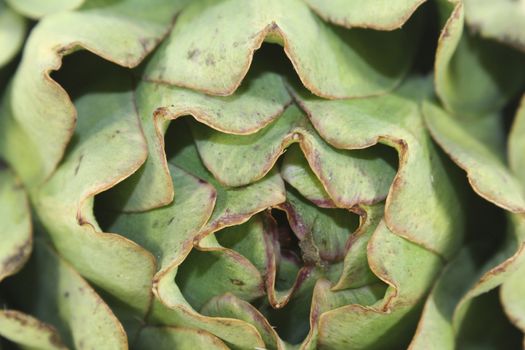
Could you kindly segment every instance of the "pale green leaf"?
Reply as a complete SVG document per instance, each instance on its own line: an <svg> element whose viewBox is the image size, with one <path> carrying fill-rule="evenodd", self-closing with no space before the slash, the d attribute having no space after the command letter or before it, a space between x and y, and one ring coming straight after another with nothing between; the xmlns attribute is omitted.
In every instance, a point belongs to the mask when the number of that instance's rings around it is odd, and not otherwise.
<svg viewBox="0 0 525 350"><path fill-rule="evenodd" d="M281 175L284 180L298 191L303 196L316 205L320 207L335 207L335 204L327 193L322 184L311 169L306 159L302 153L300 148L297 144L296 146L290 146L284 155L281 167Z"/></svg>
<svg viewBox="0 0 525 350"><path fill-rule="evenodd" d="M156 287L156 297L152 306L150 319L163 324L176 326L193 327L209 332L222 339L231 347L235 349L243 349L259 347L264 347L264 342L255 327L241 320L226 318L217 318L204 316L194 311L190 305L185 300L180 290L174 282L176 271L171 271L171 280L167 277L161 280Z"/></svg>
<svg viewBox="0 0 525 350"><path fill-rule="evenodd" d="M442 31L439 39L435 61L435 85L437 93L447 110L461 118L468 117L476 119L485 114L500 110L521 88L525 80L525 72L524 57L518 53L497 43L474 36L464 29L464 11L462 2L458 2L452 10L452 4L443 0L450 12L450 16Z"/></svg>
<svg viewBox="0 0 525 350"><path fill-rule="evenodd" d="M387 92L395 87L410 67L418 38L417 27L411 25L406 28L392 32L383 32L361 29L348 30L323 23L302 0L259 0L246 2L241 0L200 0L194 2L181 13L171 33L149 63L145 75L147 79L190 88L217 95L229 95L237 89L249 69L254 51L260 47L263 41L276 42L282 45L304 85L315 94L329 98L344 98L373 95Z"/></svg>
<svg viewBox="0 0 525 350"><path fill-rule="evenodd" d="M0 246L0 281L20 270L29 257L32 249L32 228L29 205L25 191L22 185L12 172L6 169L0 169L0 209L0 232L2 244Z"/></svg>
<svg viewBox="0 0 525 350"><path fill-rule="evenodd" d="M220 131L236 134L248 134L256 132L280 116L285 107L291 100L279 76L273 73L256 70L248 78L236 94L228 97L214 97L181 88L171 87L166 85L140 82L137 92L137 102L143 128L148 142L149 156L143 169L135 176L128 180L116 195L116 200L124 204L122 209L128 211L146 210L168 204L173 198L173 190L167 167L164 146L164 134L171 120L187 115L191 115L200 122Z"/></svg>
<svg viewBox="0 0 525 350"><path fill-rule="evenodd" d="M130 74L122 70L114 70L112 66L98 65L105 78L85 83L80 95L74 103L79 115L74 138L75 142L71 144L63 161L52 176L44 185L32 191L32 197L37 214L60 254L67 260L86 278L119 300L135 309L140 314L146 312L151 299L151 283L155 268L154 257L143 248L119 235L102 232L93 213L93 204L94 196L113 186L136 171L145 160L147 148L134 103Z"/></svg>
<svg viewBox="0 0 525 350"><path fill-rule="evenodd" d="M272 350L277 349L281 350L286 347L266 318L255 307L229 293L212 299L202 308L202 313L209 316L233 318L242 320L253 325L261 335L267 348Z"/></svg>
<svg viewBox="0 0 525 350"><path fill-rule="evenodd" d="M274 165L278 158L291 143L299 144L312 170L317 176L337 206L348 208L360 203L372 204L385 198L395 171L389 162L381 155L369 150L360 150L352 152L336 149L325 142L318 134L296 106L290 106L276 121L258 132L250 135L232 135L218 132L196 125L192 128L202 161L218 181L230 186L242 186L263 177Z"/></svg>
<svg viewBox="0 0 525 350"><path fill-rule="evenodd" d="M21 49L26 32L26 24L24 19L18 14L5 5L3 0L0 3L0 68L7 64L18 52Z"/></svg>
<svg viewBox="0 0 525 350"><path fill-rule="evenodd" d="M37 0L6 0L7 3L14 9L21 14L27 17L34 19L38 19L47 15L53 14L57 12L72 10L77 8L81 6L86 0L47 0L43 1Z"/></svg>
<svg viewBox="0 0 525 350"><path fill-rule="evenodd" d="M425 349L434 350L451 350L455 349L456 339L456 335L452 325L452 319L454 310L462 297L474 282L479 273L475 264L474 249L465 246L443 270L440 276L427 299L414 336L408 349L413 350Z"/></svg>
<svg viewBox="0 0 525 350"><path fill-rule="evenodd" d="M23 349L34 350L62 350L66 349L61 340L55 328L19 311L11 310L0 310L0 336L4 337L17 344Z"/></svg>
<svg viewBox="0 0 525 350"><path fill-rule="evenodd" d="M525 189L525 95L521 100L521 102L516 114L509 136L508 143L508 153L509 165L516 177Z"/></svg>
<svg viewBox="0 0 525 350"><path fill-rule="evenodd" d="M369 240L376 229L384 214L384 204L378 204L373 206L362 206L355 211L360 215L360 223L359 227L353 234L349 241L346 242L343 269L337 283L333 286L333 290L337 290L361 287L370 284L378 279L372 272L368 264L367 248Z"/></svg>
<svg viewBox="0 0 525 350"><path fill-rule="evenodd" d="M152 51L168 29L171 21L181 4L165 0L157 0L146 3L134 0L117 2L101 3L84 10L59 13L45 18L36 25L26 43L23 57L2 107L5 115L2 119L0 148L24 182L36 185L50 175L62 157L74 130L77 112L68 95L50 76L51 72L60 68L63 56L80 49L84 48L108 60L125 67L133 67L139 64L148 53Z"/></svg>
<svg viewBox="0 0 525 350"><path fill-rule="evenodd" d="M470 29L480 34L484 37L497 40L515 47L525 52L525 2L521 1L505 0L501 1L485 0L464 0L466 19Z"/></svg>
<svg viewBox="0 0 525 350"><path fill-rule="evenodd" d="M244 257L232 250L221 248L209 248L205 251L193 250L179 267L176 280L178 286L188 302L197 310L200 310L203 305L213 297L229 292L243 300L251 301L264 295L264 283L263 278L257 269Z"/></svg>
<svg viewBox="0 0 525 350"><path fill-rule="evenodd" d="M57 255L47 244L36 240L34 257L30 261L27 268L15 277L12 291L18 305L22 306L40 320L55 326L65 344L76 349L86 348L114 350L128 348L127 338L123 328L110 309L88 283L76 272L74 268Z"/></svg>
<svg viewBox="0 0 525 350"><path fill-rule="evenodd" d="M312 304L310 314L310 330L306 338L301 347L302 350L313 349L317 349L317 343L319 339L319 334L318 325L320 317L325 313L338 308L343 308L349 305L360 305L364 307L371 306L383 297L385 292L385 287L383 283L378 283L357 288L348 289L340 291L333 291L330 282L325 279L319 279L316 283L312 298Z"/></svg>
<svg viewBox="0 0 525 350"><path fill-rule="evenodd" d="M399 169L391 185L389 181L381 182L382 189L390 187L385 209L385 220L389 228L395 233L444 256L452 256L462 239L463 221L460 204L461 196L446 162L439 154L429 135L425 129L424 121L419 109L419 100L428 90L428 81L409 81L403 88L393 94L373 98L337 101L325 101L300 92L297 96L301 105L307 113L314 127L324 139L336 148L351 150L360 149L380 143L396 148L399 156ZM348 186L349 182L345 182L346 188L361 190L364 186L362 179L366 176L379 176L380 168L375 168L372 175L367 172L362 173L354 186ZM339 191L334 193L327 191L338 205ZM376 191L379 189L371 183L369 191ZM350 151L350 156L357 151ZM364 203L358 200L355 204Z"/></svg>
<svg viewBox="0 0 525 350"><path fill-rule="evenodd" d="M172 132L166 136L174 140L171 145L169 163L173 164L213 185L217 192L216 204L210 219L202 229L198 239L202 238L209 234L225 227L237 225L246 221L254 214L281 203L285 200L284 182L276 171L271 171L262 179L247 186L232 188L221 185L206 169L202 163L188 128L184 124L176 123Z"/></svg>
<svg viewBox="0 0 525 350"><path fill-rule="evenodd" d="M399 28L404 24L413 13L426 0L372 0L364 1L332 0L305 0L306 3L320 16L325 20L349 28L357 27L368 28L379 30L391 30Z"/></svg>
<svg viewBox="0 0 525 350"><path fill-rule="evenodd" d="M186 197L192 192L198 193L190 188L178 187L189 181L176 176L185 172L175 167L181 167L187 172L213 185L216 189L217 195L215 208L209 221L200 231L198 236L190 236L186 248L175 252L180 255L177 264L183 264L181 273L175 269L169 269L154 285L154 292L157 296L153 304L152 319L157 320L169 325L190 326L207 331L219 337L235 348L263 347L264 343L256 329L243 321L226 318L207 317L198 313L186 300L187 296L196 307L222 291L233 292L248 299L260 294L264 287L262 278L258 269L248 260L232 250L222 248L217 242L206 238L213 238L212 233L222 228L235 225L240 229L249 226L239 225L256 213L284 201L284 185L276 172L256 183L242 188L226 188L217 183L202 165L195 146L185 125L177 122L167 136L172 141L168 146L170 172L174 175L173 182L176 193L174 205L147 213L126 215L140 217L154 216L156 212L176 210L173 214L166 217L165 222L176 214L173 224L187 215L186 208L180 211L176 205L192 207ZM191 253L202 257L182 262L194 242L198 242L201 250ZM195 269L202 269L210 259L218 262L212 270L201 275L192 273ZM208 203L210 198L195 198L195 209L201 211ZM158 229L167 229L165 239L172 233L171 228L161 225L159 220ZM235 276L228 274L224 268L231 268L238 272ZM191 180L194 186L203 187L202 181ZM234 232L236 228L226 229L219 234L227 235L229 230ZM181 284L184 290L183 294L174 280ZM254 290L247 291L248 286L257 286ZM162 245L162 249L170 247L171 243ZM213 285L213 288L203 288L202 285ZM142 236L141 241L153 241ZM265 261L256 264L261 268ZM173 237L175 242L183 237ZM218 280L217 276L229 276ZM137 226L146 225L137 221ZM190 217L184 220L195 220ZM185 177L192 178L186 173ZM247 268L250 273L246 274Z"/></svg>
<svg viewBox="0 0 525 350"><path fill-rule="evenodd" d="M415 324L414 313L418 312L420 301L434 281L436 275L442 267L442 260L436 255L392 233L382 221L374 233L368 245L368 258L372 271L389 286L383 299L369 306L354 304L343 306L321 314L319 318L317 346L329 348L373 349L402 347ZM362 301L357 298L356 302Z"/></svg>
<svg viewBox="0 0 525 350"><path fill-rule="evenodd" d="M267 268L269 263L270 247L268 247L269 241L265 236L267 228L267 223L261 215L256 215L244 224L227 227L219 231L215 232L215 237L220 246L234 250L250 261L259 271L263 275L267 273Z"/></svg>
<svg viewBox="0 0 525 350"><path fill-rule="evenodd" d="M174 187L178 191L174 201L167 206L142 213L122 213L109 211L105 213L108 224L107 229L118 233L132 240L153 254L156 258L159 271L155 278L161 278L164 272L179 264L186 256L193 246L194 239L208 220L214 208L216 192L212 186L176 167L171 165L170 170Z"/></svg>
<svg viewBox="0 0 525 350"><path fill-rule="evenodd" d="M494 305L489 294L497 287L508 282L509 286L518 283L514 276L519 276L519 272L514 272L524 265L524 246L522 242L525 235L525 221L517 215L511 215L511 226L505 246L501 249L486 263L480 268L476 254L479 248L476 243L462 249L443 271L426 302L425 307L410 349L454 349L466 347L468 343L474 342L475 346L485 346L489 349L503 346L501 332L502 322L498 321L496 326L491 327L490 332L478 333L481 328L485 329L487 321L497 317L501 317L499 307ZM513 299L514 288L511 293L508 289L502 292L502 302L511 316L518 313L520 303ZM510 308L515 304L517 308Z"/></svg>
<svg viewBox="0 0 525 350"><path fill-rule="evenodd" d="M357 216L345 209L325 208L319 208L294 191L290 190L287 193L287 201L279 206L286 211L290 226L300 241L313 246L308 248L313 250L314 257L305 257L306 252L303 252L303 261L307 258L321 259L328 263L335 263L343 260L345 253L345 246L351 235L357 229ZM307 246L303 246L303 251Z"/></svg>
<svg viewBox="0 0 525 350"><path fill-rule="evenodd" d="M433 137L458 166L466 171L470 183L476 192L487 200L505 209L515 212L525 212L525 196L524 189L503 162L491 148L474 137L449 114L433 103L425 102L422 107L426 123Z"/></svg>
<svg viewBox="0 0 525 350"><path fill-rule="evenodd" d="M525 263L525 219L521 216L514 214L508 214L510 225L507 231L507 237L504 245L481 269L482 276L476 281L462 298L454 311L453 318L453 327L458 333L458 341L468 342L477 341L476 330L479 329L472 320L485 318L489 319L494 315L501 310L499 305L494 307L497 311L486 313L487 295L507 281L512 281L514 275ZM491 333L487 333L485 342L498 342L497 334ZM506 308L510 307L507 303ZM495 324L500 325L501 322Z"/></svg>
<svg viewBox="0 0 525 350"><path fill-rule="evenodd" d="M525 263L522 262L517 271L512 274L502 283L500 291L502 305L510 321L525 334L525 302L523 295L525 292Z"/></svg>

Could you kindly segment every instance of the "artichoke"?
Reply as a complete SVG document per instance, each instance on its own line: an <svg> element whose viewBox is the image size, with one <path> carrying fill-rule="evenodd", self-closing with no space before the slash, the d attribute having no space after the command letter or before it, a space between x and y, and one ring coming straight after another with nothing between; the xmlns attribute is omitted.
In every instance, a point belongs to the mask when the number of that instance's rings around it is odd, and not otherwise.
<svg viewBox="0 0 525 350"><path fill-rule="evenodd" d="M508 349L525 347L525 101L525 15L523 1L389 0L357 1L285 0L48 0L0 0L0 233L0 348L45 349L440 349Z"/></svg>

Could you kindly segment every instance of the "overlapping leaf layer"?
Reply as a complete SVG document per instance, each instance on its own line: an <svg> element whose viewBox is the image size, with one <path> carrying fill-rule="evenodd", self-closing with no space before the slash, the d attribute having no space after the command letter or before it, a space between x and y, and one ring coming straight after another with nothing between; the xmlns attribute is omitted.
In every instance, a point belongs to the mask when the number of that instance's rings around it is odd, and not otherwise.
<svg viewBox="0 0 525 350"><path fill-rule="evenodd" d="M104 0L0 1L0 156L0 235L0 336L6 345L30 349L229 349L450 349L483 346L495 349L525 346L525 284L525 101L519 99L525 88L524 32L489 14L490 2L425 1L207 0ZM511 1L497 10L520 24L521 6Z"/></svg>

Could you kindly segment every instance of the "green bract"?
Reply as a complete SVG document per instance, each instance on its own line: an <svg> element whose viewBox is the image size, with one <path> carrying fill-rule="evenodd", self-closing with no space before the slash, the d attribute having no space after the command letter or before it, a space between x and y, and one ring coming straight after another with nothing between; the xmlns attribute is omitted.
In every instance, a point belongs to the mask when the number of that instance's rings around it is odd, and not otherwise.
<svg viewBox="0 0 525 350"><path fill-rule="evenodd" d="M412 349L509 349L525 346L525 104L524 2L421 0L320 1L314 0L52 0L0 0L0 302L0 346L28 349Z"/></svg>

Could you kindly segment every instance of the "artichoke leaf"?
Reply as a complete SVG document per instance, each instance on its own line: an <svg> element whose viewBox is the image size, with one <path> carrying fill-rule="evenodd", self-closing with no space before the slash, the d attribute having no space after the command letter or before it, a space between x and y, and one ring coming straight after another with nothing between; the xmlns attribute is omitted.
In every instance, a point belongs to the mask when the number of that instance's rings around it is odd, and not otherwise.
<svg viewBox="0 0 525 350"><path fill-rule="evenodd" d="M0 311L0 336L4 337L24 348L30 349L49 350L63 350L67 349L63 344L58 333L55 328L38 320L31 316L15 310L7 310L5 309Z"/></svg>
<svg viewBox="0 0 525 350"><path fill-rule="evenodd" d="M361 29L350 30L334 27L321 21L302 0L260 0L247 2L240 0L198 0L183 10L170 34L149 63L145 73L145 79L189 88L216 95L230 95L237 89L249 69L254 53L265 40L281 44L304 85L315 94L327 98L339 98L360 97L384 93L397 86L411 65L418 34L416 25L392 32L383 32Z"/></svg>
<svg viewBox="0 0 525 350"><path fill-rule="evenodd" d="M274 349L282 350L286 348L285 344L279 337L276 331L264 316L254 307L249 303L227 292L226 294L215 297L208 301L201 310L203 314L216 317L225 317L242 320L254 326L262 337L267 349L276 350Z"/></svg>
<svg viewBox="0 0 525 350"><path fill-rule="evenodd" d="M517 270L509 275L503 282L500 290L501 302L506 313L513 324L520 329L523 334L525 334L525 307L522 296L525 291L524 279L525 277L525 263L522 258L521 263L513 262ZM525 159L523 151L525 145L523 136L525 133L525 98L522 98L521 103L516 114L509 137L508 149L510 166L518 178L523 187L525 185ZM511 223L514 225L518 240L522 245L525 240L525 219L513 215ZM525 335L523 343L525 344Z"/></svg>
<svg viewBox="0 0 525 350"><path fill-rule="evenodd" d="M39 19L45 16L60 12L73 10L81 6L86 0L48 0L44 1L34 0L5 0L9 5L19 13L27 17L34 19Z"/></svg>
<svg viewBox="0 0 525 350"><path fill-rule="evenodd" d="M32 249L32 227L28 200L25 191L20 182L10 170L6 169L2 169L0 164L0 208L2 208L0 215L0 230L2 237L2 243L0 246L0 282L6 277L14 274L20 270L29 257Z"/></svg>
<svg viewBox="0 0 525 350"><path fill-rule="evenodd" d="M297 99L321 137L336 149L353 150L369 147L378 143L382 143L397 150L399 157L399 168L391 185L385 181L383 187L390 186L385 207L385 222L393 232L446 258L452 256L462 240L463 220L460 203L461 199L460 192L455 185L455 181L426 130L423 118L420 111L419 102L428 92L428 81L411 80L394 93L377 97L363 99L328 101L305 94L302 90L294 89ZM331 196L338 205L337 197ZM364 203L360 201L354 204Z"/></svg>
<svg viewBox="0 0 525 350"><path fill-rule="evenodd" d="M469 336L469 329L476 327L472 323L470 315L483 312L484 308L484 300L485 296L507 281L511 281L515 273L519 273L520 268L525 264L525 218L516 214L508 214L510 218L510 227L508 230L504 247L483 266L481 270L482 274L464 295L456 307L454 311L452 323L455 330L457 330L459 340L470 341ZM484 317L490 318L496 312L490 313ZM501 343L504 339L500 339L500 341L496 340L495 344ZM497 310L502 310L499 304ZM464 333L466 339L461 339ZM474 336L473 341L478 341Z"/></svg>
<svg viewBox="0 0 525 350"><path fill-rule="evenodd" d="M247 259L231 249L217 247L215 248L203 248L194 250L190 254L178 268L176 282L186 299L195 310L201 310L202 306L210 299L215 296L229 292L243 300L250 302L264 295L264 284L263 277L254 265Z"/></svg>
<svg viewBox="0 0 525 350"><path fill-rule="evenodd" d="M464 2L466 21L472 31L478 32L483 37L496 40L512 46L522 51L525 51L525 6L523 2L519 1L506 0L497 2L497 3L490 0L465 0Z"/></svg>
<svg viewBox="0 0 525 350"><path fill-rule="evenodd" d="M260 347L264 344L260 334L255 327L239 317L232 318L227 314L217 316L203 311L209 301L219 294L224 293L235 293L241 300L246 299L251 300L262 295L264 289L264 285L262 277L254 265L244 257L232 250L219 247L209 248L200 247L191 252L177 269L170 270L154 287L154 291L157 296L153 308L152 319L159 320L164 324L194 327L209 332L222 339L235 348ZM250 226L250 221L238 228Z"/></svg>
<svg viewBox="0 0 525 350"><path fill-rule="evenodd" d="M166 161L164 146L164 135L171 121L186 115L190 115L200 122L223 132L238 134L250 134L256 132L280 116L287 105L291 102L291 98L287 92L279 76L275 73L256 70L239 90L236 94L226 97L214 97L189 90L155 83L140 82L137 91L137 102L142 124L148 143L149 156L143 169L123 185L118 192L113 194L117 202L123 202L120 197L126 197L126 203L121 209L127 211L142 211L168 204L172 201L174 194Z"/></svg>
<svg viewBox="0 0 525 350"><path fill-rule="evenodd" d="M435 88L437 94L447 110L458 118L477 119L485 115L499 110L513 97L519 92L525 81L525 69L523 63L523 55L499 44L473 36L464 27L464 2L454 2L455 6L446 0L441 0L440 4L444 13L448 13L449 17L439 37L435 60Z"/></svg>
<svg viewBox="0 0 525 350"><path fill-rule="evenodd" d="M368 28L378 30L393 30L401 27L413 13L426 0L397 0L393 1L385 0L360 2L362 1L333 0L329 1L317 0L304 0L316 13L326 21L349 28Z"/></svg>
<svg viewBox="0 0 525 350"><path fill-rule="evenodd" d="M301 345L301 350L316 349L319 336L318 324L320 318L324 313L332 310L350 305L360 305L364 307L372 305L384 296L385 288L382 283L377 283L364 286L357 288L353 288L341 291L334 291L329 281L325 279L319 279L316 283L312 298L312 304L310 310L310 330L305 340Z"/></svg>
<svg viewBox="0 0 525 350"><path fill-rule="evenodd" d="M319 347L336 348L366 349L371 347L379 349L401 346L408 340L403 338L403 334L410 333L408 330L415 326L414 315L419 312L421 301L443 265L442 259L435 254L397 235L390 231L384 221L381 221L368 243L367 252L370 267L376 276L389 285L383 298L371 305L352 304L338 307L320 314L316 332L309 341ZM354 325L349 329L348 324ZM356 302L363 301L358 298Z"/></svg>
<svg viewBox="0 0 525 350"><path fill-rule="evenodd" d="M336 207L335 203L332 200L315 174L311 169L307 160L302 153L300 147L294 146L290 146L287 150L283 157L280 171L281 177L304 197L319 207L326 208L332 208Z"/></svg>
<svg viewBox="0 0 525 350"><path fill-rule="evenodd" d="M460 252L443 271L426 302L417 330L409 349L455 349L469 346L504 347L510 348L514 346L511 339L506 339L504 333L500 328L505 322L499 306L490 301L496 296L492 291L503 281L510 281L514 275L511 271L523 263L523 253L519 253L508 260L503 256L498 256L480 269L477 265L475 256L478 249L476 244L463 248ZM490 331L485 332L480 337L479 326L497 319ZM497 261L505 261L498 266Z"/></svg>
<svg viewBox="0 0 525 350"><path fill-rule="evenodd" d="M192 251L194 244L198 244L197 235L210 216L214 205L215 192L211 186L175 167L171 166L175 187L179 189L181 198L176 200L170 206L143 213L122 214L117 217L111 228L134 240L158 257L159 270L154 279L154 288L163 284L162 279L167 277L169 282L173 282L172 271L177 271L177 284L193 309L199 310L207 300L223 291L229 291L247 299L252 299L261 296L263 281L258 269L248 260L233 250L219 246L213 247L199 247ZM238 227L250 230L245 224ZM173 227L178 227L176 234L173 234Z"/></svg>
<svg viewBox="0 0 525 350"><path fill-rule="evenodd" d="M475 137L449 114L431 102L423 102L423 112L426 123L434 139L440 145L456 164L466 171L471 185L480 196L502 208L517 213L525 213L525 194L524 189L498 155L487 145Z"/></svg>
<svg viewBox="0 0 525 350"><path fill-rule="evenodd" d="M126 334L122 326L108 306L95 291L78 273L74 268L65 261L51 248L42 240L36 240L34 255L24 270L15 276L8 287L8 292L12 294L16 303L42 321L56 327L61 337L49 339L55 348L63 349L60 339L69 347L77 348L114 349L128 349L128 344ZM34 321L27 319L34 325ZM97 334L96 338L92 334ZM36 289L37 293L33 293Z"/></svg>
<svg viewBox="0 0 525 350"><path fill-rule="evenodd" d="M518 328L519 328L524 335L523 345L525 342L525 305L522 297L525 290L525 264L522 260L521 264L515 272L508 276L501 286L500 291L501 302L505 312L510 321Z"/></svg>
<svg viewBox="0 0 525 350"><path fill-rule="evenodd" d="M216 203L209 220L192 239L186 248L177 252L180 256L178 262L186 265L168 269L162 277L155 282L153 289L156 297L150 318L169 325L194 327L207 331L222 339L235 348L260 347L265 346L261 336L253 326L241 320L222 317L207 317L198 312L202 304L221 290L232 292L237 291L237 295L250 299L261 295L264 289L264 282L257 267L249 260L230 248L224 248L214 238L213 233L223 228L227 230L241 229L251 222L241 225L258 212L284 201L284 184L276 172L258 182L242 188L226 188L217 183L202 164L191 136L185 124L179 122L174 125L173 133L167 135L174 143L168 163L171 174L182 173L190 174L199 178L197 183L204 186L201 182L208 182L216 189ZM210 265L210 259L215 261L214 268L199 279L192 276L191 270L198 270ZM176 181L174 176L173 185L181 197L181 204L185 203L186 194L182 188L178 191L177 185L181 185L184 181ZM210 199L202 197L199 202L196 199L197 209L201 210ZM133 216L150 215L156 210L142 214L123 214ZM177 215L187 216L185 207L184 211L178 210ZM257 264L261 269L267 264L264 260ZM196 243L196 249L187 257L189 250ZM243 293L251 286L256 287L247 294ZM213 288L202 288L202 285L213 285ZM228 278L216 278L225 275L226 270ZM179 201L175 195L175 207ZM221 231L220 236L229 234ZM240 225L230 229L226 227ZM187 295L193 299L187 300ZM232 271L238 272L235 276Z"/></svg>
<svg viewBox="0 0 525 350"><path fill-rule="evenodd" d="M156 257L158 271L153 280L159 280L169 270L176 267L186 258L193 246L195 238L210 217L215 204L216 192L212 186L180 169L175 166L169 165L173 183L179 194L170 205L150 211L138 213L118 213L112 212L108 213L112 217L107 229L112 232L116 232L133 241L150 252Z"/></svg>
<svg viewBox="0 0 525 350"><path fill-rule="evenodd" d="M203 162L217 180L229 186L241 186L261 178L269 171L286 148L293 143L299 144L312 170L320 180L329 195L339 207L349 208L360 203L370 204L383 200L386 196L395 171L389 162L371 150L359 150L352 152L338 150L328 144L318 135L309 122L295 105L291 105L274 123L254 134L240 136L221 133L198 125L193 125L192 130Z"/></svg>
<svg viewBox="0 0 525 350"><path fill-rule="evenodd" d="M186 125L178 123L174 127L173 133L167 136L175 142L172 148L173 155L167 161L213 185L217 193L216 203L211 217L195 240L201 244L206 236L225 227L241 224L257 213L285 201L285 194L284 183L277 171L272 170L262 179L247 186L235 188L225 187L218 182L203 165L194 142Z"/></svg>
<svg viewBox="0 0 525 350"><path fill-rule="evenodd" d="M0 68L7 64L18 52L21 48L26 34L26 23L23 17L18 14L8 7L3 0L0 3Z"/></svg>
<svg viewBox="0 0 525 350"><path fill-rule="evenodd" d="M13 79L10 90L4 102L5 116L2 120L0 149L25 183L37 186L51 174L63 156L67 145L72 136L76 121L77 112L65 90L49 76L51 72L60 68L63 56L82 48L86 49L105 59L125 67L133 67L139 64L147 54L151 52L162 38L181 4L174 6L171 1L159 0L145 4L139 1L128 0L116 3L102 3L82 10L58 13L42 20L32 31L25 46L22 60Z"/></svg>
<svg viewBox="0 0 525 350"><path fill-rule="evenodd" d="M312 244L311 248L315 250L316 258L321 259L326 262L335 263L343 260L345 253L345 246L351 235L358 226L357 220L357 216L345 209L333 208L317 208L314 204L309 202L304 198L293 191L288 190L287 193L287 199L285 203L279 205L278 207L285 211L291 228L301 243L312 240L305 244Z"/></svg>
<svg viewBox="0 0 525 350"><path fill-rule="evenodd" d="M475 247L465 247L443 272L426 303L425 308L416 333L411 345L411 349L427 349L429 344L433 344L436 349L452 349L458 347L458 342L471 341L462 337L467 329L471 328L471 314L476 314L480 317L488 299L486 295L500 285L501 302L510 319L523 331L522 319L524 314L519 301L516 297L522 291L520 276L524 260L525 221L521 215L509 214L510 227L504 247L488 262L480 268L476 266L474 256L476 251ZM493 202L501 207L503 199L516 198L522 191L520 184L525 183L522 179L515 179L499 158L492 151L457 124L456 120L437 107L429 103L424 105L424 110L430 112L427 118L431 132L437 135L438 142L444 142L445 150L454 150L454 158L469 166L467 170L473 187L485 191L484 198L488 193L499 194ZM523 155L522 141L520 136L523 111L522 106L517 113L509 140L509 156L512 170L519 175ZM495 338L491 340L500 344L504 339ZM493 336L495 332L488 332L487 337ZM490 318L497 316L491 311ZM513 208L503 207L509 211ZM485 342L492 341L487 338Z"/></svg>
<svg viewBox="0 0 525 350"><path fill-rule="evenodd" d="M522 136L525 135L525 95L523 95L511 128L508 140L508 159L509 165L515 176L525 189L525 158L523 150L525 149L525 138Z"/></svg>
<svg viewBox="0 0 525 350"><path fill-rule="evenodd" d="M475 281L479 273L474 256L475 251L470 245L461 249L459 253L453 258L443 270L426 301L416 332L412 340L409 348L410 350L425 349L456 349L456 335L452 323L452 319L454 311L459 302L468 289Z"/></svg>
<svg viewBox="0 0 525 350"><path fill-rule="evenodd" d="M152 298L151 291L152 278L155 271L155 258L143 248L118 234L103 233L94 216L93 209L94 196L112 187L136 171L143 163L147 155L147 147L134 104L131 78L128 72L106 69L103 65L100 69L106 79L85 83L83 93L74 101L79 116L73 144L69 147L64 159L50 179L42 186L32 191L31 195L38 217L48 232L51 240L60 254L74 266L81 275L140 314L144 315Z"/></svg>
<svg viewBox="0 0 525 350"><path fill-rule="evenodd" d="M167 276L159 281L154 290L155 298L151 309L149 318L150 322L160 323L165 325L189 327L196 328L210 333L220 338L232 348L237 349L242 349L260 347L264 347L264 342L261 336L255 327L242 320L222 317L212 317L204 316L194 310L188 303L178 287L175 283L176 269L169 272L170 277Z"/></svg>
<svg viewBox="0 0 525 350"><path fill-rule="evenodd" d="M353 210L360 216L360 221L358 229L354 232L345 245L345 251L343 269L338 280L332 288L333 291L357 288L372 284L377 278L373 273L368 265L367 248L368 243L373 233L383 218L384 210L384 204L380 203L372 206L367 206L363 205Z"/></svg>

